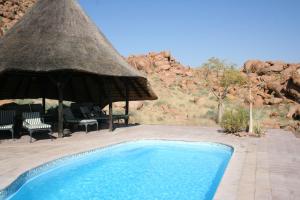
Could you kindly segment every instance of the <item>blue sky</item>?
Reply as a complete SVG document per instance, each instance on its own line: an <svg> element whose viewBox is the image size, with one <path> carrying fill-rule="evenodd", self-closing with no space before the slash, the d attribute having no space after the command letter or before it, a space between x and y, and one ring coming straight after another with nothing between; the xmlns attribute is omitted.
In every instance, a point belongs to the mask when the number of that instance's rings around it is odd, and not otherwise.
<svg viewBox="0 0 300 200"><path fill-rule="evenodd" d="M247 59L277 60L281 60L289 62L300 62L300 0L79 0L79 2L87 13L120 53L125 56L133 54L143 54L152 51L157 51L166 50L171 51L174 57L185 65L198 66L211 57L217 57L239 65L243 64Z"/></svg>

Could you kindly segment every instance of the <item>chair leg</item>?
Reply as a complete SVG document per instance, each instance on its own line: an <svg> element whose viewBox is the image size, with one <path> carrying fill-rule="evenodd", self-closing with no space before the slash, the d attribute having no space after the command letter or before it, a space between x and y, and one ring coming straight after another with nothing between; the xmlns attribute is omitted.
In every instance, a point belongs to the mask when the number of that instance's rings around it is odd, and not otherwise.
<svg viewBox="0 0 300 200"><path fill-rule="evenodd" d="M29 131L30 135L30 143L32 143L32 131Z"/></svg>
<svg viewBox="0 0 300 200"><path fill-rule="evenodd" d="M99 130L98 127L98 121L96 124L97 130Z"/></svg>
<svg viewBox="0 0 300 200"><path fill-rule="evenodd" d="M87 126L89 125L85 124L86 134L88 133L88 129Z"/></svg>
<svg viewBox="0 0 300 200"><path fill-rule="evenodd" d="M11 129L12 137L13 140L15 140L14 135L14 131L15 130Z"/></svg>
<svg viewBox="0 0 300 200"><path fill-rule="evenodd" d="M53 141L53 135L51 134L53 134L51 129L49 129L49 134L51 138L51 141Z"/></svg>

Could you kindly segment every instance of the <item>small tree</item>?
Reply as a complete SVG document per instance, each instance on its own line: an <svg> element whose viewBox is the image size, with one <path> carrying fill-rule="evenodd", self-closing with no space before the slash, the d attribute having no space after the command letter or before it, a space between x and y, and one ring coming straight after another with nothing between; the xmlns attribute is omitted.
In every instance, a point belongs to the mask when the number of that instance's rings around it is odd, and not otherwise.
<svg viewBox="0 0 300 200"><path fill-rule="evenodd" d="M253 85L253 83L251 79L251 70L247 69L249 70L246 69L247 79L246 86L248 90L248 97L246 97L247 100L249 104L249 126L248 133L253 133L254 129L253 116L253 107L254 99L252 93L253 88L258 87L262 87L259 85Z"/></svg>
<svg viewBox="0 0 300 200"><path fill-rule="evenodd" d="M248 84L249 96L249 127L248 131L249 133L253 133L253 103L252 88L252 82L249 75L249 72L247 72L248 81L246 82L248 82L247 86Z"/></svg>
<svg viewBox="0 0 300 200"><path fill-rule="evenodd" d="M235 67L235 65L229 64L228 64L224 61L213 57L208 60L208 62L204 63L202 66L204 70L204 76L206 80L208 88L217 99L218 103L218 108L217 123L221 123L224 108L223 107L224 100L227 96L228 92L233 86L245 84L246 80L245 79L240 72Z"/></svg>

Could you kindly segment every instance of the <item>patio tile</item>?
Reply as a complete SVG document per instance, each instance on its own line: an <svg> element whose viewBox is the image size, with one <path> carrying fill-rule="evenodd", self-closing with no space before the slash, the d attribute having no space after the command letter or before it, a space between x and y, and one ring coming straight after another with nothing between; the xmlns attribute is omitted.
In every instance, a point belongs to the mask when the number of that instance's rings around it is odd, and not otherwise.
<svg viewBox="0 0 300 200"><path fill-rule="evenodd" d="M207 127L170 126L154 125L142 125L132 127L116 129L113 133L104 130L92 132L88 134L81 132L75 133L70 137L52 141L48 140L42 140L29 144L27 136L16 141L1 141L0 146L0 188L4 188L23 172L51 160L59 158L63 156L81 152L122 142L145 139L161 139L212 142L224 143L233 146L235 150L223 177L214 199L226 200L257 199L261 200L266 199L300 199L300 139L294 137L291 133L276 129L269 130L266 136L262 138L256 138L246 137L242 138L230 135L226 135L218 132L219 128Z"/></svg>

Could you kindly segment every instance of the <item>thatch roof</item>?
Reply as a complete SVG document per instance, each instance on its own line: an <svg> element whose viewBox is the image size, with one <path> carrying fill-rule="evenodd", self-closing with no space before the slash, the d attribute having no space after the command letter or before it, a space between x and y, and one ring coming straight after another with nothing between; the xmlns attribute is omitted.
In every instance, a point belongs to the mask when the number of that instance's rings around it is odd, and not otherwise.
<svg viewBox="0 0 300 200"><path fill-rule="evenodd" d="M124 100L125 85L128 88L129 100L151 100L157 98L148 84L147 79L125 61L80 7L75 0L39 0L32 8L0 41L0 99L33 98L38 98L44 96L47 98L57 99L57 93L56 86L52 83L58 80L68 80L64 90L64 99L72 101L83 102L89 101L107 103L109 94L114 102Z"/></svg>

